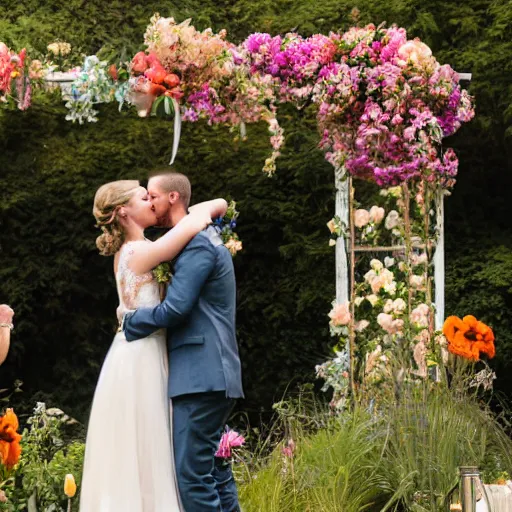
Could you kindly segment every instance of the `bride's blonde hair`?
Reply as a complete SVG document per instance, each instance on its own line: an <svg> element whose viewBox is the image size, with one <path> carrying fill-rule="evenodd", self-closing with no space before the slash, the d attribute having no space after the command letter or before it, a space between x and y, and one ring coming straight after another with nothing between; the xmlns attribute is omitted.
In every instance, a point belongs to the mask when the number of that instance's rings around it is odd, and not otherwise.
<svg viewBox="0 0 512 512"><path fill-rule="evenodd" d="M117 213L120 207L126 205L140 186L139 182L135 180L119 180L102 185L97 191L94 199L93 214L97 222L96 226L101 228L103 232L97 239L96 243L101 255L106 256L114 255L120 248L124 242L125 236L124 230L119 221Z"/></svg>

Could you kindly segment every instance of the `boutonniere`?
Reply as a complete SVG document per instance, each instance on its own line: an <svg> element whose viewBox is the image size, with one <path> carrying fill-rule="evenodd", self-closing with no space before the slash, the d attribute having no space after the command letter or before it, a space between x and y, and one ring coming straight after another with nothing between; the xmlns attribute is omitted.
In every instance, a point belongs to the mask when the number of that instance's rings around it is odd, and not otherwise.
<svg viewBox="0 0 512 512"><path fill-rule="evenodd" d="M216 219L214 223L220 230L222 241L233 257L242 249L242 243L238 235L234 230L237 225L237 221L239 213L236 209L236 201L230 201L227 211L224 217Z"/></svg>
<svg viewBox="0 0 512 512"><path fill-rule="evenodd" d="M170 283L172 277L171 266L169 262L163 262L158 265L152 272L154 277L158 283L165 284Z"/></svg>

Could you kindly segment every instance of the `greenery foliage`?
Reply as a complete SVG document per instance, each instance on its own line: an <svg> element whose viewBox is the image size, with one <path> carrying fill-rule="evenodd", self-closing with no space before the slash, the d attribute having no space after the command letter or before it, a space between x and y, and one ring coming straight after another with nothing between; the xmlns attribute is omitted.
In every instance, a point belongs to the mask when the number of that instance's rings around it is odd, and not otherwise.
<svg viewBox="0 0 512 512"><path fill-rule="evenodd" d="M60 409L46 409L45 403L39 402L27 421L27 425L22 434L22 457L20 463L16 466L13 478L13 485L6 484L4 488L8 501L0 504L0 510L12 511L17 510L33 510L38 509L47 512L63 512L67 506L67 499L64 493L64 480L66 474L73 474L80 485L85 449L85 445L83 441L83 428L73 419L66 415ZM78 494L72 504L72 511L78 511Z"/></svg>
<svg viewBox="0 0 512 512"><path fill-rule="evenodd" d="M263 502L267 511L336 512L359 511L389 511L434 512L447 510L451 494L457 491L459 465L475 465L484 469L483 480L489 483L500 471L510 473L512 466L511 450L512 443L490 411L482 405L476 394L437 384L414 384L403 390L398 401L395 394L356 406L353 411L334 417L317 404L312 411L302 396L299 407L294 399L281 406L281 414L270 437L274 439L278 431L282 436L270 455L258 457L256 463L249 461L246 471L240 470L240 493L244 510L258 512ZM292 457L283 452L283 441L289 436L293 436L296 447Z"/></svg>

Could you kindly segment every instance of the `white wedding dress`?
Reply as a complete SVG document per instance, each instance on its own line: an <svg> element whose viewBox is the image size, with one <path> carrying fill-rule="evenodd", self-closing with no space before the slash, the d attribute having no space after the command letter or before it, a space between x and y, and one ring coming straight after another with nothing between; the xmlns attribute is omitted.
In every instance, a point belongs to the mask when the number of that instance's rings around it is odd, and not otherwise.
<svg viewBox="0 0 512 512"><path fill-rule="evenodd" d="M167 395L168 365L165 332L161 330L141 340L127 342L122 332L117 333L103 364L95 392L88 428L80 502L80 512L177 512L181 511L176 483L170 432L170 402ZM130 256L133 252L133 244L146 242L129 242L121 248L116 279L120 303L126 309L156 306L160 301L158 284L150 273L137 276L128 267Z"/></svg>

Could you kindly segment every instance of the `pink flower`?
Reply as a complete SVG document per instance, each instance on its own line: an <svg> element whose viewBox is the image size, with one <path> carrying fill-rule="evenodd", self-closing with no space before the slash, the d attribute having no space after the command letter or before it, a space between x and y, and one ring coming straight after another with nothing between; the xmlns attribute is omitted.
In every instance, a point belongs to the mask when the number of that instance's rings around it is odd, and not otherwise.
<svg viewBox="0 0 512 512"><path fill-rule="evenodd" d="M429 318L430 308L425 304L421 304L414 309L413 309L410 315L411 322L416 324L422 327L427 327L429 322Z"/></svg>
<svg viewBox="0 0 512 512"><path fill-rule="evenodd" d="M344 304L336 304L333 308L328 315L331 320L330 323L333 326L341 326L346 325L350 322L351 318L349 307L349 303L348 302Z"/></svg>
<svg viewBox="0 0 512 512"><path fill-rule="evenodd" d="M377 317L377 323L387 332L392 335L394 334L401 333L404 325L404 321L400 319L393 319L392 315L384 313L380 313Z"/></svg>
<svg viewBox="0 0 512 512"><path fill-rule="evenodd" d="M377 323L385 330L389 332L392 330L393 318L391 314L385 313L380 313L377 317Z"/></svg>
<svg viewBox="0 0 512 512"><path fill-rule="evenodd" d="M385 211L384 208L376 206L372 206L369 211L370 219L373 223L378 224L383 220L385 215Z"/></svg>
<svg viewBox="0 0 512 512"><path fill-rule="evenodd" d="M148 65L147 58L146 54L142 51L140 51L134 56L132 60L131 67L132 72L136 73L137 74L142 74L149 67Z"/></svg>
<svg viewBox="0 0 512 512"><path fill-rule="evenodd" d="M228 430L222 435L218 450L215 454L216 457L223 458L231 458L231 449L237 447L242 446L245 442L245 438L234 430Z"/></svg>
<svg viewBox="0 0 512 512"><path fill-rule="evenodd" d="M286 443L286 445L282 448L282 452L285 457L292 458L295 450L296 448L295 442L290 437Z"/></svg>
<svg viewBox="0 0 512 512"><path fill-rule="evenodd" d="M424 252L420 254L413 254L411 257L411 263L414 267L415 266L428 263L428 258L426 253Z"/></svg>
<svg viewBox="0 0 512 512"><path fill-rule="evenodd" d="M363 209L357 209L354 213L354 223L356 227L361 228L368 224L370 220L370 214L367 210Z"/></svg>
<svg viewBox="0 0 512 512"><path fill-rule="evenodd" d="M354 327L357 332L361 332L364 330L369 326L370 322L368 320L364 320L364 319L357 322L356 323Z"/></svg>
<svg viewBox="0 0 512 512"><path fill-rule="evenodd" d="M424 276L420 275L413 275L411 276L410 277L410 285L414 288L419 288L423 286L424 282Z"/></svg>

